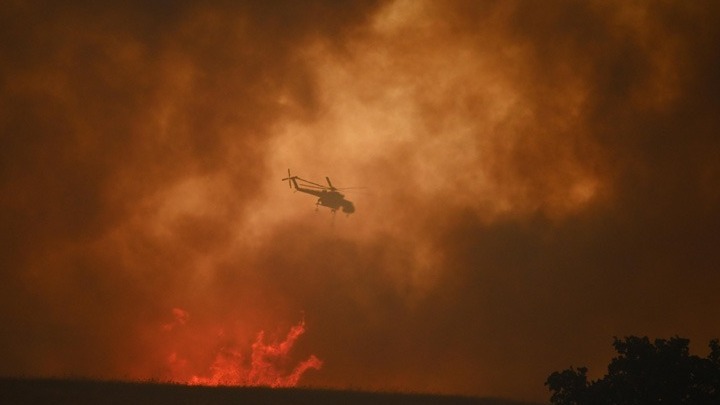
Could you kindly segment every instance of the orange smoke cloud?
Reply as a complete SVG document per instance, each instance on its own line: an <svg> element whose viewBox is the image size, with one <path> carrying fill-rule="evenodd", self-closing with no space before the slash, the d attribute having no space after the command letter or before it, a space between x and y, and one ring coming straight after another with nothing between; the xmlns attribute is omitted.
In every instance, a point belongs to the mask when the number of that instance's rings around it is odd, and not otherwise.
<svg viewBox="0 0 720 405"><path fill-rule="evenodd" d="M162 325L162 328L169 331L174 329L175 327L185 325L189 318L189 313L181 308L173 308L172 313L174 317L173 321Z"/></svg>
<svg viewBox="0 0 720 405"><path fill-rule="evenodd" d="M629 334L680 335L702 342L720 335L717 299L720 214L720 79L720 1L673 1L653 2L355 0L159 2L68 3L26 0L0 2L0 267L0 375L52 376L257 382L262 369L288 384L298 377L308 386L394 389L544 399L547 373L581 361L594 371L606 364L610 337ZM281 180L288 170L319 183L328 175L337 187L366 186L366 191L346 194L358 209L351 217L316 214L313 199L292 194ZM275 326L295 317L298 307L312 314L308 333L297 341L305 325L274 341ZM320 363L305 349L322 347L323 373L302 373Z"/></svg>

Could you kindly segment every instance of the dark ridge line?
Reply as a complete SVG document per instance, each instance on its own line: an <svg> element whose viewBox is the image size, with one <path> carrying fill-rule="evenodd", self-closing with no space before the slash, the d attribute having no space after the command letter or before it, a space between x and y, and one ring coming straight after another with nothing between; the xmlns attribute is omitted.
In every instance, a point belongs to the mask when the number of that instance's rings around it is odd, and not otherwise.
<svg viewBox="0 0 720 405"><path fill-rule="evenodd" d="M494 398L485 398L457 395L408 392L367 391L355 389L343 390L331 388L298 387L288 388L274 388L263 386L200 386L174 382L148 381L98 380L80 378L63 379L59 378L0 377L0 403L10 405L19 404L136 404L140 405L185 404L209 404L306 405L346 404L351 405L383 405L387 404L416 405L537 405L532 403Z"/></svg>

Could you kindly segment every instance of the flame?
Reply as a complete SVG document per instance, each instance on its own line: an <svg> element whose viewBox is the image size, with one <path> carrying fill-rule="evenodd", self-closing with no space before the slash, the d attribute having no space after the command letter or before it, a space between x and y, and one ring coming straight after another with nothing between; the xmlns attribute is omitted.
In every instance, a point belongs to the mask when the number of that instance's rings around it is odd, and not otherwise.
<svg viewBox="0 0 720 405"><path fill-rule="evenodd" d="M305 333L305 324L304 320L291 328L284 340L266 344L264 331L259 331L247 357L243 352L232 347L223 347L219 349L207 373L194 374L185 381L177 381L193 385L204 385L215 386L219 385L242 386L295 387L306 371L313 369L319 370L322 366L322 361L314 355L301 362L291 369L287 365L290 360L290 352L298 338ZM168 356L168 364L173 371L186 370L192 364L174 352ZM177 322L173 326L184 326L189 317L187 311L176 308L172 310Z"/></svg>

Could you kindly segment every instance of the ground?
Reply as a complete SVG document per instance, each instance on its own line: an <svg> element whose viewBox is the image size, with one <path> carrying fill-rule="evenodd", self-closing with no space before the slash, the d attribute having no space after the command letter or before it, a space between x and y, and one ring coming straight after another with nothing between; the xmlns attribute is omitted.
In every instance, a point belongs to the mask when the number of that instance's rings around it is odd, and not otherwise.
<svg viewBox="0 0 720 405"><path fill-rule="evenodd" d="M354 405L369 404L378 405L389 404L398 405L533 405L528 403L496 399L408 393L388 393L295 388L289 389L276 389L261 387L213 387L151 382L131 382L55 379L18 379L6 378L0 380L0 403L11 405L20 404L71 404L75 405L90 404L150 404L154 405L171 404L177 405L188 404L204 404L305 405L343 404Z"/></svg>

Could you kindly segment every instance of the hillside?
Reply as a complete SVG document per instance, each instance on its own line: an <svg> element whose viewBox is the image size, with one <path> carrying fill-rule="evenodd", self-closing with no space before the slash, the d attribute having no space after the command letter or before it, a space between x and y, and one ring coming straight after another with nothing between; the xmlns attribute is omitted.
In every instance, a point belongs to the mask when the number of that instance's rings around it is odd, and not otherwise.
<svg viewBox="0 0 720 405"><path fill-rule="evenodd" d="M398 405L531 405L526 403L496 399L422 394L410 394L291 388L292 389L275 389L260 387L213 387L160 383L80 380L45 379L25 379L3 378L0 382L0 403L9 405L22 404L71 404L75 405L90 404L149 404L154 405L171 404L175 405L190 404L242 404L265 405L323 405L337 404L360 405L368 404L377 405L389 404Z"/></svg>

